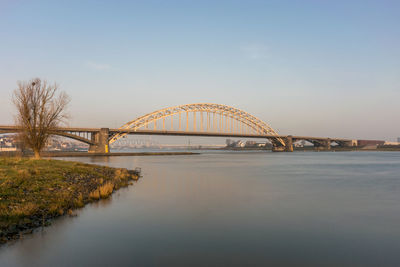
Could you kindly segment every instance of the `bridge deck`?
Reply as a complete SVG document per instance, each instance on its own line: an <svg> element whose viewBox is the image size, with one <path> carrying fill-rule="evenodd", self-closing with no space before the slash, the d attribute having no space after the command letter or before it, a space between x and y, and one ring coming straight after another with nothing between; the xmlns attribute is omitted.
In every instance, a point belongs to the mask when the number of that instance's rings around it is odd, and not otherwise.
<svg viewBox="0 0 400 267"><path fill-rule="evenodd" d="M319 137L308 136L276 135L245 134L241 133L225 133L215 132L193 131L173 131L151 130L138 130L126 129L110 128L109 131L110 134L124 133L128 134L145 135L158 135L181 136L194 136L217 137L226 137L249 138L260 138L264 139L275 138L285 138L290 137L296 140L326 140L348 142L352 139L339 138ZM56 129L52 130L52 132L71 132L80 133L87 132L92 133L100 131L100 128L92 128L70 127L61 127ZM20 130L20 128L15 126L0 126L0 132L16 132Z"/></svg>

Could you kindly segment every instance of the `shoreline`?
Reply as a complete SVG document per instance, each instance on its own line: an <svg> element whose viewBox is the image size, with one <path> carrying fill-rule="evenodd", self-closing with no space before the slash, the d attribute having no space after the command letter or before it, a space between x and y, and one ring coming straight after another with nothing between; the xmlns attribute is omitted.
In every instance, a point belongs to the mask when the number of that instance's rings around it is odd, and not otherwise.
<svg viewBox="0 0 400 267"><path fill-rule="evenodd" d="M121 152L99 153L77 152L43 152L42 155L44 157L92 157L123 156L162 156L183 155L197 155L201 153L189 152Z"/></svg>
<svg viewBox="0 0 400 267"><path fill-rule="evenodd" d="M261 152L259 151L271 152L271 149L259 148L218 148L196 149L191 149L196 152L183 151L165 152L121 152L99 153L77 152L73 151L57 152L52 151L50 152L46 151L41 153L42 158L72 157L102 157L125 156L163 156L186 155L199 155L204 153L203 150L224 151L245 151L249 152L254 151ZM400 152L400 147L386 147L388 148L379 147L374 149L370 148L347 148L333 147L329 150L321 149L316 149L313 147L295 147L293 152L275 152L278 153L309 152L352 152L356 151L367 152ZM4 152L0 152L0 157L5 157L14 158L12 157L28 158L32 157L33 153L26 153L24 154L19 151L6 152L2 151Z"/></svg>
<svg viewBox="0 0 400 267"><path fill-rule="evenodd" d="M78 162L43 159L37 160L22 158L0 158L0 246L12 240L18 239L40 227L49 226L53 220L61 216L67 215L74 216L74 210L81 208L90 203L109 198L112 194L120 188L129 186L140 178L140 170L130 170L122 168L114 168L91 164L86 164Z"/></svg>
<svg viewBox="0 0 400 267"><path fill-rule="evenodd" d="M179 152L121 152L99 153L77 152L68 152L70 151L62 152L48 152L46 151L41 153L41 156L46 158L57 157L97 157L120 156L162 156L185 155L196 155L201 154L198 152L183 152L185 151ZM19 151L15 152L0 152L0 157L30 157L34 154L28 153L24 154Z"/></svg>

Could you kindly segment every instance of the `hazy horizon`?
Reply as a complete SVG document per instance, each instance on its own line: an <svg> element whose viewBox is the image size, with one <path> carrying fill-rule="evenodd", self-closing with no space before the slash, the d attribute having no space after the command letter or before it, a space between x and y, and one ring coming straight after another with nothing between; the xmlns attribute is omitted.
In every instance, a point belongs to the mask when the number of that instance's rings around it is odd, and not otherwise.
<svg viewBox="0 0 400 267"><path fill-rule="evenodd" d="M12 124L14 110L10 98L18 82L37 77L56 83L71 96L69 125L80 127L105 127L116 128L137 117L165 107L202 102L223 104L239 108L263 120L281 134L343 137L357 139L380 139L393 140L400 135L399 115L400 87L400 2L394 1L298 1L141 1L127 2L69 1L64 3L52 1L0 1L0 80L0 124Z"/></svg>

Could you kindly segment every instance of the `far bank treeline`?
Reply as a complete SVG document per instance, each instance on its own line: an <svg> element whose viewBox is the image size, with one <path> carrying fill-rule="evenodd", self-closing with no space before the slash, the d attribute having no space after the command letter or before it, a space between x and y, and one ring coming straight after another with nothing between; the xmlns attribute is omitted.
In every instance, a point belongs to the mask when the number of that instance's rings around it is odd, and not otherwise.
<svg viewBox="0 0 400 267"><path fill-rule="evenodd" d="M72 214L74 209L82 207L87 203L108 197L114 190L128 185L139 178L139 172L125 169L107 167L73 162L54 160L40 160L9 158L0 158L0 244L16 238L23 233L28 233L37 227L48 225L53 218L66 214Z"/></svg>

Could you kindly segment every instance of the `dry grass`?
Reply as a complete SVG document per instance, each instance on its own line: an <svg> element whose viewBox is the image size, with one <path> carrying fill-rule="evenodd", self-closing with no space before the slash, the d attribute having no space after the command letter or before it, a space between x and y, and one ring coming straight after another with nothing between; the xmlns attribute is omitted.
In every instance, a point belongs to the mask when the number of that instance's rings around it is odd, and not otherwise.
<svg viewBox="0 0 400 267"><path fill-rule="evenodd" d="M102 198L106 198L113 193L115 187L114 183L110 182L108 182L103 185L100 186L96 189L91 192L90 191L89 197L92 199L96 200Z"/></svg>
<svg viewBox="0 0 400 267"><path fill-rule="evenodd" d="M107 182L107 183L99 187L100 195L101 198L105 198L109 196L113 192L114 188L114 184L110 182Z"/></svg>
<svg viewBox="0 0 400 267"><path fill-rule="evenodd" d="M39 208L35 203L31 203L29 202L17 206L12 209L12 213L11 214L15 216L23 216L35 213Z"/></svg>
<svg viewBox="0 0 400 267"><path fill-rule="evenodd" d="M100 198L100 193L99 189L97 189L95 190L91 192L90 191L89 198L95 200L101 199Z"/></svg>
<svg viewBox="0 0 400 267"><path fill-rule="evenodd" d="M115 178L120 179L126 179L129 175L129 173L127 169L116 169L115 172Z"/></svg>

